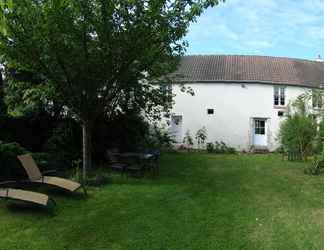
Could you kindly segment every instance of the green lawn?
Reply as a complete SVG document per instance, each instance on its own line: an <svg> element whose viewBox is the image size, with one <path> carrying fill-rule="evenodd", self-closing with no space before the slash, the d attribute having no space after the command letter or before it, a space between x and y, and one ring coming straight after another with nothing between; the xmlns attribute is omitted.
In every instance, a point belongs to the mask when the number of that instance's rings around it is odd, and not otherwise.
<svg viewBox="0 0 324 250"><path fill-rule="evenodd" d="M163 157L161 163L161 176L156 180L113 177L111 183L101 188L91 188L89 199L53 194L58 204L54 215L49 215L45 212L8 207L4 202L0 203L0 250L29 249L86 249L243 249L324 249L324 175L317 177L303 175L304 163L283 162L277 155L262 155L224 156L201 154L171 154Z"/></svg>

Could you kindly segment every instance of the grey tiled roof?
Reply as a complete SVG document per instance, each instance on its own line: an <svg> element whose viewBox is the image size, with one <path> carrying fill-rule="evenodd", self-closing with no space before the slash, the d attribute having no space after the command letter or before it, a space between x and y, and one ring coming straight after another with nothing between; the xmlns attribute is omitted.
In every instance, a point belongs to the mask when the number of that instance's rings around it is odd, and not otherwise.
<svg viewBox="0 0 324 250"><path fill-rule="evenodd" d="M296 59L276 57L260 56L212 55L193 55L182 57L180 65L177 71L172 75L177 77L177 81L190 82L247 82L260 83L279 84L294 85L312 87L318 87L322 84L324 84L324 62L319 62L307 60Z"/></svg>

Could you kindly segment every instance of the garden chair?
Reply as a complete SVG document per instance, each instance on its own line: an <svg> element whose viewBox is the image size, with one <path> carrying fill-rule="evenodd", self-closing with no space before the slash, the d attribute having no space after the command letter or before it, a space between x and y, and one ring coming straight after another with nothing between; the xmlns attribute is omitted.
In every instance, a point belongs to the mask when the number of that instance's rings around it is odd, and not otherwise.
<svg viewBox="0 0 324 250"><path fill-rule="evenodd" d="M25 170L28 176L30 182L38 184L43 184L57 187L66 191L72 192L76 191L82 187L84 191L85 195L86 193L85 187L80 184L80 183L63 178L51 176L44 176L40 171L36 163L30 154L24 154L26 155L21 155L17 156L17 157L21 163Z"/></svg>
<svg viewBox="0 0 324 250"><path fill-rule="evenodd" d="M121 173L121 175L125 175L124 174L128 165L126 162L122 162L119 158L116 153L115 153L110 150L106 150L109 163L111 170L117 171Z"/></svg>
<svg viewBox="0 0 324 250"><path fill-rule="evenodd" d="M130 173L132 175L136 175L140 177L144 176L144 173L145 169L139 158L140 154L136 153L117 153L110 151L112 150L107 150L107 155L109 160L110 166L111 169L117 171L121 172L122 176L123 175L127 173L127 177Z"/></svg>
<svg viewBox="0 0 324 250"><path fill-rule="evenodd" d="M43 207L50 208L55 207L56 203L53 199L48 196L47 195L34 192L11 188L0 188L0 198L7 200L18 201Z"/></svg>
<svg viewBox="0 0 324 250"><path fill-rule="evenodd" d="M152 153L154 157L153 158L153 169L152 167L153 174L154 176L158 176L160 173L160 162L161 152L159 150L155 150L150 153Z"/></svg>
<svg viewBox="0 0 324 250"><path fill-rule="evenodd" d="M142 164L138 163L136 164L132 164L128 166L127 166L126 170L128 175L126 176L130 175L132 176L143 177L145 172L145 166Z"/></svg>

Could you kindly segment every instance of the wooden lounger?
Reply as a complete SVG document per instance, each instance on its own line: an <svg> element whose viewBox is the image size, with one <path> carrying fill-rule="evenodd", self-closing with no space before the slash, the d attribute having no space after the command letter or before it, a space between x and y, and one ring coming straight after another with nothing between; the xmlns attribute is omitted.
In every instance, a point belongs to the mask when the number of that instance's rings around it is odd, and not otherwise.
<svg viewBox="0 0 324 250"><path fill-rule="evenodd" d="M34 204L40 206L49 208L55 206L55 201L51 198L46 195L34 192L17 189L9 188L1 188L0 191L0 198L17 201L22 201L22 202Z"/></svg>
<svg viewBox="0 0 324 250"><path fill-rule="evenodd" d="M28 176L30 182L35 183L44 184L57 187L70 192L74 192L83 186L80 183L76 182L66 179L58 177L48 176L44 176L40 171L36 163L30 154L26 154L24 155L17 156L25 170ZM86 192L84 188L85 194Z"/></svg>

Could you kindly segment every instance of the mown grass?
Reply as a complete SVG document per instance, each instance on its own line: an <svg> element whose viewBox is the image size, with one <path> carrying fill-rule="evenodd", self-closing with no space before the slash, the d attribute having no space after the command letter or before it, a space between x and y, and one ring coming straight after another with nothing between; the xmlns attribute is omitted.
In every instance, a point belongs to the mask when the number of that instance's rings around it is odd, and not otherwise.
<svg viewBox="0 0 324 250"><path fill-rule="evenodd" d="M112 177L111 183L103 187L90 189L90 195L86 200L78 196L74 197L52 193L58 204L54 214L32 209L25 209L9 206L3 202L0 203L0 250L29 249L83 249L87 250L94 249L324 249L324 175L315 177L302 174L305 163L284 162L278 155L213 155L193 153L194 154L170 154L163 157L161 163L161 176L157 179L146 178L142 179Z"/></svg>

